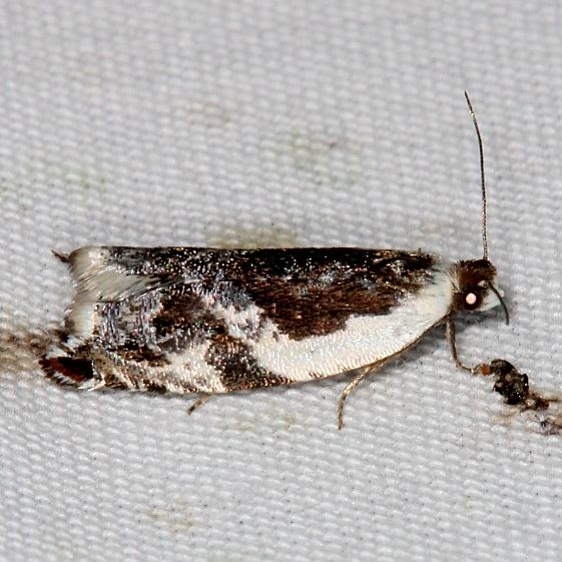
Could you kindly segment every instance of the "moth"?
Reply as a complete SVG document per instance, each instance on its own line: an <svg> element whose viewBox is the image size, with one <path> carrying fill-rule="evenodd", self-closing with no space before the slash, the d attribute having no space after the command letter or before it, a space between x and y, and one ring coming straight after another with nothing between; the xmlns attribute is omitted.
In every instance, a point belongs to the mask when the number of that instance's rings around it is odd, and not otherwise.
<svg viewBox="0 0 562 562"><path fill-rule="evenodd" d="M452 263L427 252L347 248L227 249L182 247L130 247L92 246L79 248L67 255L55 254L68 265L76 291L57 339L39 361L47 375L56 382L90 390L107 388L203 395L198 405L210 395L306 382L352 371L355 376L342 392L337 409L338 427L342 428L344 404L349 394L365 377L416 344L428 330L445 323L453 358L458 367L474 372L459 360L455 343L455 319L458 314L480 312L501 305L508 314L500 292L495 286L496 270L488 258L486 227L486 192L482 139L469 96L465 94L476 132L480 152L483 258Z"/></svg>

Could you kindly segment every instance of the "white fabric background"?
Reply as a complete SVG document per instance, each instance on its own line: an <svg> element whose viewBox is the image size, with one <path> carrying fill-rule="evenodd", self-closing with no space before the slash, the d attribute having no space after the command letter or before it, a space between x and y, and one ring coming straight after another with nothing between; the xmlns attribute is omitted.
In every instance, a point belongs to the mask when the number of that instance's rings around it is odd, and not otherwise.
<svg viewBox="0 0 562 562"><path fill-rule="evenodd" d="M72 292L65 268L49 253L88 244L262 246L305 245L351 245L433 250L453 259L480 256L478 152L462 89L470 90L487 146L490 254L499 270L512 315L510 327L495 312L462 324L457 344L467 363L501 357L514 361L543 391L561 390L561 296L562 12L558 0L512 2L351 0L135 1L5 0L0 3L0 364L0 558L4 560L560 560L562 545L562 437L537 435L530 417L500 418L506 408L487 382L455 370L441 329L427 336L417 348L360 387L348 402L345 431L335 429L335 409L343 379L215 399L188 418L185 398L65 390L43 379L31 353L45 344L44 332L60 322Z"/></svg>

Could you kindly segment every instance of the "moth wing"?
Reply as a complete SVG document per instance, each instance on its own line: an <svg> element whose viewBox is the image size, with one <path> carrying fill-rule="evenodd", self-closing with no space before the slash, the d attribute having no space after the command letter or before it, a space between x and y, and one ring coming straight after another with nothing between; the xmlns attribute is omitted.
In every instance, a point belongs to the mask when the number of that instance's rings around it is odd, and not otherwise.
<svg viewBox="0 0 562 562"><path fill-rule="evenodd" d="M415 343L421 335L445 317L450 305L451 282L446 267L429 254L346 249L234 250L87 247L75 251L67 258L78 292L67 316L67 339L52 355L59 363L49 363L51 370L70 370L79 365L79 374L71 372L71 380L86 385L102 385L179 392L221 392L305 381L330 376L371 364L393 355Z"/></svg>

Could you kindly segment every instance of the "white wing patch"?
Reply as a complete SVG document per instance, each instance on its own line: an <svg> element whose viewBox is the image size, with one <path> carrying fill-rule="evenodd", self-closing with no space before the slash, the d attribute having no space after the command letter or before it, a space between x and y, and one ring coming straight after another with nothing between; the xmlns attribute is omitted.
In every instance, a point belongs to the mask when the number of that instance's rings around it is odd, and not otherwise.
<svg viewBox="0 0 562 562"><path fill-rule="evenodd" d="M207 343L190 346L180 353L168 354L167 357L170 363L164 367L155 367L145 366L144 370L149 379L166 385L168 392L185 392L185 388L194 387L198 392L209 393L223 393L228 391L221 381L221 373L206 361L206 355L211 344Z"/></svg>
<svg viewBox="0 0 562 562"><path fill-rule="evenodd" d="M297 382L330 376L371 364L393 355L414 343L427 331L447 315L451 306L452 282L446 267L435 273L434 282L411 298L406 300L387 315L373 315L351 316L343 329L324 335L295 340L279 332L274 323L268 320L258 339L244 338L244 332L233 325L232 331L249 346L259 366L275 374ZM260 312L246 309L247 318L255 318Z"/></svg>
<svg viewBox="0 0 562 562"><path fill-rule="evenodd" d="M69 257L70 268L73 280L77 287L77 291L71 308L68 313L67 318L73 328L72 337L80 341L88 337L93 333L96 322L96 308L98 303L110 301L123 300L131 296L142 293L151 288L153 284L157 279L151 276L130 274L125 268L109 263L110 250L105 247L90 246L81 248L73 252Z"/></svg>

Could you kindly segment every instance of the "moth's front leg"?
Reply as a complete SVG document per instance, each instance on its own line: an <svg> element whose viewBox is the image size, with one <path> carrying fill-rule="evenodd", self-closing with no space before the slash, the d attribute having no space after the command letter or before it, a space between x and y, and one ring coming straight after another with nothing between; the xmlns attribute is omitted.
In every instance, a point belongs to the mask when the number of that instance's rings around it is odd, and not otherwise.
<svg viewBox="0 0 562 562"><path fill-rule="evenodd" d="M477 365L472 367L465 365L460 359L457 351L456 344L456 329L453 316L449 316L446 321L446 331L447 339L449 343L453 360L455 364L459 369L475 374L479 373L481 365Z"/></svg>

